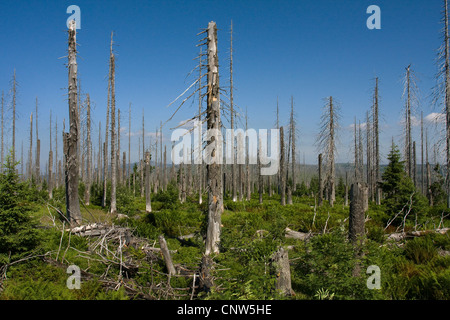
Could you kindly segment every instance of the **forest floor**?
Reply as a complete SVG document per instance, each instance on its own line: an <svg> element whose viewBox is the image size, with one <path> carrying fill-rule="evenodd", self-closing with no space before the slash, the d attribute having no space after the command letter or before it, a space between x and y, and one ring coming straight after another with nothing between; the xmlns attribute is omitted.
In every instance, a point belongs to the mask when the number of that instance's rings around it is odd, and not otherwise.
<svg viewBox="0 0 450 320"><path fill-rule="evenodd" d="M366 216L366 236L361 255L355 255L353 245L347 240L349 209L339 197L332 208L327 203L317 208L314 197L294 196L292 205L281 206L278 194L271 197L264 193L263 204L259 203L257 194L249 201L233 201L225 197L221 233L220 254L213 256L214 265L212 270L215 286L208 294L199 287L199 270L204 248L204 236L206 229L206 203L200 204L195 196L190 197L181 205L175 192L166 191L154 195L152 202L153 213L145 213L145 202L140 196L123 202L123 214L113 216L100 206L93 204L81 207L85 229L70 229L61 214L57 212L55 201L36 203L33 212L40 234L39 246L18 261L13 261L0 270L0 299L13 300L46 299L80 300L141 299L237 299L265 300L274 299L380 299L384 300L411 299L450 299L450 241L448 232L434 232L450 226L439 210L432 210L420 217L420 230L432 230L412 237L416 220L410 219L402 226L394 223L385 230L386 218L383 207L371 203ZM281 246L287 250L290 264L292 294L287 296L274 289L277 277L273 264L273 255ZM176 273L170 275L160 247L159 235L166 239ZM73 271L69 266L79 268L81 275L79 289L70 288L74 282ZM387 236L397 231L411 232L397 239ZM369 271L374 266L379 268L378 278L374 279ZM368 284L380 281L377 289Z"/></svg>

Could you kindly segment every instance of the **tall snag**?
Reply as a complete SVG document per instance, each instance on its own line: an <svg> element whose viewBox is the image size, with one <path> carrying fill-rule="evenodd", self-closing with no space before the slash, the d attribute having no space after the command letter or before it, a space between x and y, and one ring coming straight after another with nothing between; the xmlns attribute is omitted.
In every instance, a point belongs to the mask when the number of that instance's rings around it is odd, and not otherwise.
<svg viewBox="0 0 450 320"><path fill-rule="evenodd" d="M207 292L214 286L213 273L212 275L213 263L211 254L219 254L219 248L221 221L221 216L223 212L223 183L222 170L220 162L222 155L222 140L220 134L220 104L219 81L218 63L217 40L217 27L215 22L211 21L208 25L207 32L207 106L206 114L207 126L206 148L205 149L206 154L209 159L206 165L208 200L207 228L206 233L205 253L202 259L200 269L200 287Z"/></svg>
<svg viewBox="0 0 450 320"><path fill-rule="evenodd" d="M79 121L77 92L77 71L76 48L76 24L75 20L71 20L69 24L68 51L68 76L69 116L70 126L69 133L66 137L66 155L67 169L66 196L67 214L68 218L71 223L80 224L81 220L81 215L78 198L78 159L77 155L78 143L78 125Z"/></svg>
<svg viewBox="0 0 450 320"><path fill-rule="evenodd" d="M206 167L207 173L208 195L208 216L206 242L205 254L209 255L212 253L219 253L221 215L223 211L222 173L222 169L219 161L221 154L220 123L220 107L219 84L218 58L217 45L217 27L215 22L209 22L207 32L207 52L208 56L207 85L207 127L208 131L207 144L206 148L211 159L210 163Z"/></svg>
<svg viewBox="0 0 450 320"><path fill-rule="evenodd" d="M110 213L115 214L117 210L116 205L116 186L117 178L116 141L115 118L116 113L115 110L115 57L113 53L112 47L113 41L113 33L111 33L110 63L110 79L111 101L111 200Z"/></svg>

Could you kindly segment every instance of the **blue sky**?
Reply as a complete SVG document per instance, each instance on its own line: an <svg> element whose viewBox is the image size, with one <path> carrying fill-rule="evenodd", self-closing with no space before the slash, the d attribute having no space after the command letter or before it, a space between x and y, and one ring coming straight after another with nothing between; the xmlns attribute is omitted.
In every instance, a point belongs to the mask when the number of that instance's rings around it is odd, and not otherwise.
<svg viewBox="0 0 450 320"><path fill-rule="evenodd" d="M114 30L116 61L116 106L121 109L124 132L122 143L123 151L128 149L128 104L132 102L132 161L137 159L137 148L142 112L145 116L145 130L150 133L171 116L177 105L165 107L190 85L195 78L186 77L196 64L198 33L211 21L217 22L221 85L227 90L229 78L228 62L230 21L233 20L233 32L235 103L243 110L248 109L250 128L271 128L275 123L276 100L278 96L282 124L288 123L291 97L293 95L299 132L298 145L300 160L315 164L317 152L314 145L325 97L332 96L339 102L342 111L338 162L352 161L352 124L355 117L363 122L370 105L375 76L380 78L380 97L382 163L387 155L392 137L401 143L402 79L406 66L411 64L418 79L421 103L417 111L423 111L425 116L441 110L431 106L429 98L437 68L434 60L441 41L440 32L441 1L322 0L267 1L263 0L217 1L17 1L3 0L0 4L0 90L5 91L6 103L10 103L11 79L15 68L18 82L18 111L17 151L23 139L25 156L28 149L29 115L34 112L36 96L39 100L39 126L42 149L41 164L46 162L48 151L49 113L58 118L58 130L62 130L62 119L68 119L66 55L67 51L66 8L73 4L80 6L82 27L77 34L79 73L83 93L90 93L93 108L93 141L96 149L99 120L104 131L110 34ZM185 104L164 130L165 142L171 138L169 128L197 113L197 101ZM366 8L373 3L381 8L381 30L368 30ZM438 138L436 129L430 124L430 140ZM414 127L414 136L419 139L419 127ZM58 140L61 157L62 147L60 136ZM6 128L11 129L9 114Z"/></svg>

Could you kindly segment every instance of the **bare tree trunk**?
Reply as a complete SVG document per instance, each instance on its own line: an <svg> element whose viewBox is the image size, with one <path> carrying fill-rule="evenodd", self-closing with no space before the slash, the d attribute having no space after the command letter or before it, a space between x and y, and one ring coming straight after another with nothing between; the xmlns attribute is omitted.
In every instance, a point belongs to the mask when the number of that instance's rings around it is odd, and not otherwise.
<svg viewBox="0 0 450 320"><path fill-rule="evenodd" d="M126 153L127 152L123 151L122 164L122 180L125 184L126 182L126 162L127 164L126 159Z"/></svg>
<svg viewBox="0 0 450 320"><path fill-rule="evenodd" d="M117 182L118 184L122 184L122 169L120 163L120 149L121 151L120 142L120 133L121 129L120 124L120 108L118 108L118 115L117 120L118 124L117 131L117 148L116 152L117 166Z"/></svg>
<svg viewBox="0 0 450 320"><path fill-rule="evenodd" d="M71 223L77 224L81 223L81 215L78 197L78 159L77 155L78 143L78 128L79 118L77 102L77 72L76 49L76 29L75 20L70 21L69 36L69 52L68 56L69 78L68 88L69 102L69 113L70 129L67 141L67 150L66 155L68 172L67 177L68 182L67 183L66 195L67 203L67 215Z"/></svg>
<svg viewBox="0 0 450 320"><path fill-rule="evenodd" d="M14 164L16 161L16 147L15 149L16 144L15 142L16 138L15 134L16 130L16 97L17 91L16 72L14 68L13 80L13 84L12 93L13 93L12 102L13 115L12 120L12 163Z"/></svg>
<svg viewBox="0 0 450 320"><path fill-rule="evenodd" d="M234 126L233 93L233 45L232 47L233 41L233 24L231 20L230 35L230 116L231 130L234 130ZM232 199L235 203L237 200L237 188L236 165L235 160L236 158L234 146L234 135L229 143L231 143L231 148L233 157L232 162Z"/></svg>
<svg viewBox="0 0 450 320"><path fill-rule="evenodd" d="M35 116L36 136L36 150L35 165L35 169L36 185L37 183L39 190L40 188L40 142L38 132L38 99L36 96L36 103L35 110L36 108Z"/></svg>
<svg viewBox="0 0 450 320"><path fill-rule="evenodd" d="M329 197L330 205L333 207L335 199L335 155L334 151L335 147L335 124L334 120L335 116L334 113L334 109L332 97L331 96L329 101L330 115L330 130L329 135L330 133L330 138L328 154L328 159L329 173L328 177L329 185Z"/></svg>
<svg viewBox="0 0 450 320"><path fill-rule="evenodd" d="M410 73L410 65L406 69L406 85L407 97L405 109L405 166L406 172L411 179L412 177L412 158L411 127L411 96Z"/></svg>
<svg viewBox="0 0 450 320"><path fill-rule="evenodd" d="M288 255L288 251L281 247L273 255L271 258L273 267L274 269L274 273L276 276L275 289L280 293L285 296L290 296L294 294L291 284L291 276L289 259Z"/></svg>
<svg viewBox="0 0 450 320"><path fill-rule="evenodd" d="M445 0L445 15L444 19L445 23L445 39L445 62L444 66L445 70L445 102L446 124L446 179L447 208L450 208L450 47L449 43L448 20L448 5L447 0Z"/></svg>
<svg viewBox="0 0 450 320"><path fill-rule="evenodd" d="M218 158L222 156L220 151L222 147L219 137L220 131L220 107L219 84L218 56L217 47L217 27L215 22L209 22L207 31L208 61L208 72L207 76L208 82L207 105L207 130L213 134L207 138L207 150L211 152L209 154L212 158L212 163L207 164L208 202L208 209L207 230L205 250L205 255L208 256L212 253L219 253L220 230L221 224L221 215L223 211L223 201L221 165Z"/></svg>
<svg viewBox="0 0 450 320"><path fill-rule="evenodd" d="M291 145L292 151L291 150L292 156L292 191L295 192L296 190L296 174L295 170L296 160L296 125L294 117L294 106L293 97L291 97L291 131L292 147Z"/></svg>
<svg viewBox="0 0 450 320"><path fill-rule="evenodd" d="M109 174L108 161L108 149L109 133L110 117L111 93L111 89L110 87L111 83L110 79L108 79L108 83L107 104L106 122L105 127L105 139L104 143L103 162L103 190L102 207L105 208L106 206L107 186L107 182ZM111 73L111 60L110 58L109 67L109 77Z"/></svg>
<svg viewBox="0 0 450 320"><path fill-rule="evenodd" d="M117 165L116 141L115 116L115 69L115 57L112 50L112 46L113 42L112 38L114 33L111 33L111 38L110 61L110 77L111 85L110 83L111 95L111 202L110 213L114 214L117 212L116 203Z"/></svg>
<svg viewBox="0 0 450 320"><path fill-rule="evenodd" d="M425 179L424 174L425 176L424 169L424 139L423 120L423 110L421 113L421 191L424 196L425 194Z"/></svg>
<svg viewBox="0 0 450 320"><path fill-rule="evenodd" d="M58 188L60 184L60 171L58 165L58 125L58 120L56 116L55 123L55 177L56 185L55 183L56 188Z"/></svg>
<svg viewBox="0 0 450 320"><path fill-rule="evenodd" d="M31 113L30 116L30 144L28 158L28 159L27 178L31 181L30 182L32 181L33 171L32 149L33 133L33 113Z"/></svg>
<svg viewBox="0 0 450 320"><path fill-rule="evenodd" d="M284 132L284 128L280 127L280 179L281 205L286 205L286 180L285 155Z"/></svg>
<svg viewBox="0 0 450 320"><path fill-rule="evenodd" d="M87 175L85 189L84 201L86 205L90 205L90 198L91 176L91 117L90 102L90 98L89 94L87 94L86 99L87 115L86 124L87 142L86 140L87 148Z"/></svg>
<svg viewBox="0 0 450 320"><path fill-rule="evenodd" d="M152 212L151 203L151 194L150 175L150 152L147 151L145 155L146 160L145 163L145 179L146 181L145 186L146 206L146 213L150 213Z"/></svg>
<svg viewBox="0 0 450 320"><path fill-rule="evenodd" d="M368 198L367 195L367 188L361 183L357 182L352 185L350 193L350 204L349 227L349 240L353 243L356 257L359 258L361 255L362 244L364 240L364 230L365 214L366 208L365 203ZM354 275L359 275L360 269L359 263L353 272Z"/></svg>
<svg viewBox="0 0 450 320"><path fill-rule="evenodd" d="M257 163L258 185L259 199L259 203L262 204L263 202L263 178L261 174L261 164L262 148L261 139L259 139L259 144L258 142L259 149L258 147Z"/></svg>
<svg viewBox="0 0 450 320"><path fill-rule="evenodd" d="M322 167L322 154L319 154L318 157L318 180L319 185L318 196L318 206L322 206L323 200L323 186Z"/></svg>
<svg viewBox="0 0 450 320"><path fill-rule="evenodd" d="M48 191L49 199L52 199L53 197L53 157L53 152L51 149L49 152L48 175Z"/></svg>
<svg viewBox="0 0 450 320"><path fill-rule="evenodd" d="M166 264L167 269L169 276L171 275L175 275L176 273L176 271L173 264L169 249L168 248L166 241L163 235L160 235L158 238L162 254L163 254L164 260Z"/></svg>
<svg viewBox="0 0 450 320"><path fill-rule="evenodd" d="M128 175L128 188L130 191L131 187L131 177L130 179L131 171L131 163L130 159L131 155L131 101L129 104L129 112L128 123L129 121L128 130Z"/></svg>
<svg viewBox="0 0 450 320"><path fill-rule="evenodd" d="M376 204L379 205L381 204L381 190L379 186L380 178L380 165L379 142L379 120L378 89L378 77L374 80L376 80L375 92L374 111L373 120L374 124L373 126L375 142L374 148L375 172L374 187Z"/></svg>

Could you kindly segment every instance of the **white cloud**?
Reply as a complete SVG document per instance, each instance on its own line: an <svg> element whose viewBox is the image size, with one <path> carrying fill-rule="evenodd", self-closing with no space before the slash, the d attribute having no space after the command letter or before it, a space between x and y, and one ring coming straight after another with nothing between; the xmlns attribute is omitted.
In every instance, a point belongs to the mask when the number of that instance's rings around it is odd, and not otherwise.
<svg viewBox="0 0 450 320"><path fill-rule="evenodd" d="M445 118L446 118L444 113L438 113L434 112L427 115L424 119L426 121L430 123L439 124L444 124L446 120Z"/></svg>

